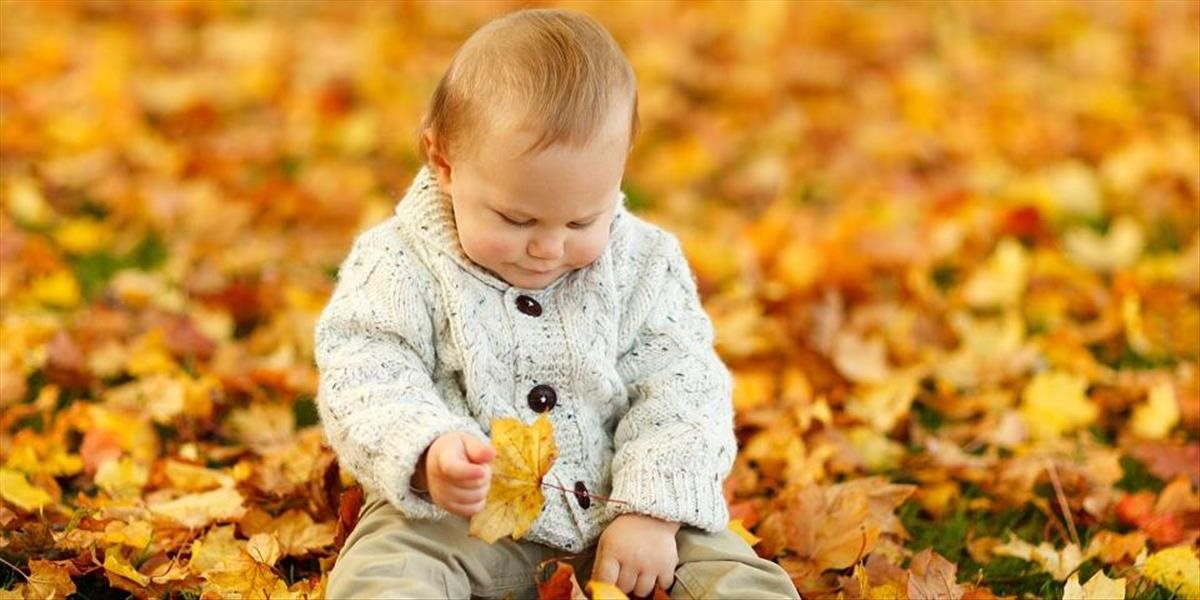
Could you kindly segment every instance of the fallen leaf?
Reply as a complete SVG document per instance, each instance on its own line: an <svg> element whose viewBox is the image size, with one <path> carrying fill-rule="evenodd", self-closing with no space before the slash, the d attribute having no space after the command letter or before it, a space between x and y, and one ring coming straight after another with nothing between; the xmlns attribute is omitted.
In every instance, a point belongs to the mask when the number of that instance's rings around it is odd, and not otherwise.
<svg viewBox="0 0 1200 600"><path fill-rule="evenodd" d="M70 576L69 569L65 566L55 562L44 560L31 560L28 564L31 573L28 578L28 585L25 591L25 598L43 600L64 599L76 592L76 587Z"/></svg>
<svg viewBox="0 0 1200 600"><path fill-rule="evenodd" d="M611 583L594 580L590 580L586 586L591 595L592 600L627 600L628 597L617 587Z"/></svg>
<svg viewBox="0 0 1200 600"><path fill-rule="evenodd" d="M569 564L558 560L549 560L539 565L536 587L539 600L586 600L587 598L577 581L573 567Z"/></svg>
<svg viewBox="0 0 1200 600"><path fill-rule="evenodd" d="M247 536L268 533L275 536L285 556L302 556L333 544L335 540L337 525L333 521L316 524L306 512L296 509L289 510L279 517L273 518L261 509L251 508L240 521L240 529Z"/></svg>
<svg viewBox="0 0 1200 600"><path fill-rule="evenodd" d="M251 536L246 544L245 553L258 562L268 566L274 566L281 554L281 549L279 541L274 534L263 533L259 533Z"/></svg>
<svg viewBox="0 0 1200 600"><path fill-rule="evenodd" d="M1154 386L1150 391L1147 401L1134 407L1129 426L1132 433L1143 438L1158 440L1164 439L1180 421L1180 413L1173 386L1168 380Z"/></svg>
<svg viewBox="0 0 1200 600"><path fill-rule="evenodd" d="M1088 383L1083 377L1070 373L1059 371L1045 371L1037 374L1023 390L1020 410L1031 433L1041 439L1054 438L1090 424L1098 417L1098 407L1084 395Z"/></svg>
<svg viewBox="0 0 1200 600"><path fill-rule="evenodd" d="M220 488L212 491L187 495L172 500L147 504L147 508L154 514L169 518L187 527L198 528L215 521L223 521L239 519L245 512L242 495L234 488Z"/></svg>
<svg viewBox="0 0 1200 600"><path fill-rule="evenodd" d="M732 519L728 525L728 529L736 534L744 540L749 546L753 546L759 542L761 538L759 538L747 530L743 524L741 519Z"/></svg>
<svg viewBox="0 0 1200 600"><path fill-rule="evenodd" d="M1078 573L1073 573L1065 584L1063 592L1063 600L1124 600L1125 594L1125 578L1119 578L1115 580L1108 577L1102 570L1098 570L1084 585L1080 586L1078 579Z"/></svg>
<svg viewBox="0 0 1200 600"><path fill-rule="evenodd" d="M493 475L484 509L471 517L469 528L469 534L491 543L503 536L512 534L513 539L520 539L540 513L543 505L542 478L549 470L557 454L551 424L543 413L532 425L527 426L517 419L495 419L492 424L492 443L497 452L492 464Z"/></svg>
<svg viewBox="0 0 1200 600"><path fill-rule="evenodd" d="M45 491L30 484L24 473L7 468L0 467L0 496L7 502L27 512L31 512L53 502L53 497Z"/></svg>
<svg viewBox="0 0 1200 600"><path fill-rule="evenodd" d="M909 576L907 588L907 597L912 600L923 599L942 599L959 600L965 591L956 583L956 575L957 567L935 552L927 548L913 557L909 567Z"/></svg>
<svg viewBox="0 0 1200 600"><path fill-rule="evenodd" d="M1018 538L1014 538L1004 544L1000 544L991 549L994 554L1002 556L1012 556L1038 565L1058 581L1064 581L1070 573L1075 572L1084 561L1083 553L1075 543L1068 543L1061 549L1056 549L1051 543L1044 541L1035 546Z"/></svg>

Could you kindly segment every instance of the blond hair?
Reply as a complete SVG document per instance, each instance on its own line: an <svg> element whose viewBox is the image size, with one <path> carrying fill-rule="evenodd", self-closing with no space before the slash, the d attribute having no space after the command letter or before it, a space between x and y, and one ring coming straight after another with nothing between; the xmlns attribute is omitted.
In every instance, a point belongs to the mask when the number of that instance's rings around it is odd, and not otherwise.
<svg viewBox="0 0 1200 600"><path fill-rule="evenodd" d="M614 38L594 19L579 12L557 9L526 9L503 15L480 28L458 50L434 92L417 136L421 161L429 163L429 152L422 134L429 129L440 152L455 157L459 150L466 150L462 156L471 157L490 126L507 125L529 128L539 136L522 155L533 153L560 142L578 148L592 140L611 111L627 105L631 100L629 142L631 146L638 129L636 75Z"/></svg>

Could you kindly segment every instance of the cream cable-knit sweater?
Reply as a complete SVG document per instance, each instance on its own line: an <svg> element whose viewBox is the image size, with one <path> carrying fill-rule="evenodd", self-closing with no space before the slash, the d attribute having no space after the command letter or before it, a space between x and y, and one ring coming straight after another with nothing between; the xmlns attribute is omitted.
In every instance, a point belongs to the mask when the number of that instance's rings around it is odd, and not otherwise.
<svg viewBox="0 0 1200 600"><path fill-rule="evenodd" d="M360 233L340 268L335 288L315 327L315 355L320 377L318 408L327 436L341 463L370 493L387 499L409 518L442 518L450 514L416 494L408 487L419 455L435 438L450 431L465 431L487 439L493 418L514 417L528 424L545 411L552 424L559 455L544 480L580 494L544 487L546 502L526 538L574 552L591 545L616 514L634 511L716 532L729 521L721 487L735 456L730 373L713 350L713 328L701 305L689 266L676 237L628 212L621 194L607 248L592 265L564 274L542 291L513 287L467 258L458 241L451 202L427 167L421 170L390 218ZM590 499L588 493L624 500L627 504Z"/></svg>

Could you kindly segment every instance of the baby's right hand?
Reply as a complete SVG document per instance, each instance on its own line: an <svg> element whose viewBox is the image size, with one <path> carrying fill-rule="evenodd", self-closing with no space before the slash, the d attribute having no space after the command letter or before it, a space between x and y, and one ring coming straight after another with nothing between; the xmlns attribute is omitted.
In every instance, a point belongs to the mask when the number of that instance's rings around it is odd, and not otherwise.
<svg viewBox="0 0 1200 600"><path fill-rule="evenodd" d="M427 453L425 474L430 495L434 502L449 512L468 518L483 509L490 485L491 475L490 461L494 458L496 452L493 446L473 434L462 432L451 432L439 436L430 446Z"/></svg>

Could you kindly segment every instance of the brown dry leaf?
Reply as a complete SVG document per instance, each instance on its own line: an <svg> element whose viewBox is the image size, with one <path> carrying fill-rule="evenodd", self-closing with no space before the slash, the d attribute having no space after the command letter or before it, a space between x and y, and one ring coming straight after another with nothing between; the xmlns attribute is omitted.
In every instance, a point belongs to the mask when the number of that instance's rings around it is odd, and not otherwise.
<svg viewBox="0 0 1200 600"><path fill-rule="evenodd" d="M551 422L542 413L532 425L527 426L516 419L495 419L492 424L492 443L497 452L492 464L493 475L484 509L470 518L469 534L491 543L509 533L515 539L519 539L539 515L543 506L542 478L549 470L557 454Z"/></svg>
<svg viewBox="0 0 1200 600"><path fill-rule="evenodd" d="M1170 480L1181 474L1187 474L1194 486L1200 486L1200 443L1156 442L1141 442L1129 448L1129 455L1146 464L1147 469L1156 476L1164 480Z"/></svg>
<svg viewBox="0 0 1200 600"><path fill-rule="evenodd" d="M68 597L76 591L76 587L71 578L68 567L55 562L43 560L30 560L29 564L30 574L28 580L28 585L24 593L25 598L35 598L41 600L60 599Z"/></svg>
<svg viewBox="0 0 1200 600"><path fill-rule="evenodd" d="M276 536L285 556L302 556L326 547L334 543L338 524L332 521L316 524L306 512L296 509L289 510L277 518L272 518L268 513L257 508L250 508L240 522L240 530L247 536L267 533Z"/></svg>
<svg viewBox="0 0 1200 600"><path fill-rule="evenodd" d="M909 600L941 599L959 600L965 592L956 581L956 575L957 567L935 552L927 548L912 558L909 568L910 575L908 579L907 592Z"/></svg>
<svg viewBox="0 0 1200 600"><path fill-rule="evenodd" d="M237 520L245 514L244 499L235 488L221 488L211 491L187 495L167 501L149 503L147 507L153 514L166 517L188 528L198 528L215 521Z"/></svg>
<svg viewBox="0 0 1200 600"><path fill-rule="evenodd" d="M880 534L903 534L903 529L894 513L896 507L912 494L915 486L888 484L881 478L867 478L829 486L809 486L785 490L781 507L764 518L757 531L762 538L760 549L767 556L777 555L786 548L796 556L789 573L802 583L812 581L825 570L846 568L874 550Z"/></svg>

